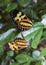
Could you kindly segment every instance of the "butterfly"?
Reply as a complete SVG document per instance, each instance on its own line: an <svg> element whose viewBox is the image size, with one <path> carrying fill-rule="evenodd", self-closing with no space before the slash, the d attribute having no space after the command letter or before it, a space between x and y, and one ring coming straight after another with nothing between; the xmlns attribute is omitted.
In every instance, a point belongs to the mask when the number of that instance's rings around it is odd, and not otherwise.
<svg viewBox="0 0 46 65"><path fill-rule="evenodd" d="M24 39L20 38L16 38L16 39L10 42L5 44L4 47L5 50L14 50L12 51L16 50L20 50L26 48L27 48L27 41Z"/></svg>
<svg viewBox="0 0 46 65"><path fill-rule="evenodd" d="M19 28L20 31L24 31L30 29L32 26L32 22L27 16L27 15L22 12L19 11L14 9L14 10L11 11L10 15L14 24L18 30Z"/></svg>

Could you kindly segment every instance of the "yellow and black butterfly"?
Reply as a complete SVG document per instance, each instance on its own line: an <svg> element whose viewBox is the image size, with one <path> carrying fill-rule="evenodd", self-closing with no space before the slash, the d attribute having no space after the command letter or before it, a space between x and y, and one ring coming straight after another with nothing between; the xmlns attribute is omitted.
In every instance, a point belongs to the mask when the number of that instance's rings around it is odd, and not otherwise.
<svg viewBox="0 0 46 65"><path fill-rule="evenodd" d="M27 48L27 41L25 39L17 38L16 39L10 42L5 44L4 47L5 50L13 50L13 51L17 50L17 51L22 49Z"/></svg>
<svg viewBox="0 0 46 65"><path fill-rule="evenodd" d="M21 31L27 30L31 28L32 26L32 22L27 16L27 15L19 11L14 9L15 10L12 10L10 14L13 21L17 29L19 29Z"/></svg>

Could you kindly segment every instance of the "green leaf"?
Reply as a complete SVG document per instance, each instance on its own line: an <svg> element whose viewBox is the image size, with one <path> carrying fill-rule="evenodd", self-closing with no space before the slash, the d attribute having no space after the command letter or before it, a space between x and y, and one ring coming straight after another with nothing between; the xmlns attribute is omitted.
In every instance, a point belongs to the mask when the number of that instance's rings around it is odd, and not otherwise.
<svg viewBox="0 0 46 65"><path fill-rule="evenodd" d="M38 45L42 35L43 29L41 29L43 28L39 29L37 33L32 42L31 47L36 49L37 48L37 44Z"/></svg>
<svg viewBox="0 0 46 65"><path fill-rule="evenodd" d="M10 3L10 0L3 0L2 2L3 4L7 4Z"/></svg>
<svg viewBox="0 0 46 65"><path fill-rule="evenodd" d="M16 38L19 33L16 32L15 29L11 29L1 35L0 38L0 48L2 48L4 44Z"/></svg>
<svg viewBox="0 0 46 65"><path fill-rule="evenodd" d="M43 37L44 35L46 38L46 29L43 33Z"/></svg>
<svg viewBox="0 0 46 65"><path fill-rule="evenodd" d="M34 23L33 27L39 27L43 28L44 26L41 22L37 22L35 23Z"/></svg>
<svg viewBox="0 0 46 65"><path fill-rule="evenodd" d="M37 32L38 31L34 31L29 34L25 36L25 39L29 41ZM36 33L35 34L35 32L36 32Z"/></svg>
<svg viewBox="0 0 46 65"><path fill-rule="evenodd" d="M45 48L41 51L40 56L45 56L46 54L46 48Z"/></svg>
<svg viewBox="0 0 46 65"><path fill-rule="evenodd" d="M12 63L9 65L21 65L18 63Z"/></svg>
<svg viewBox="0 0 46 65"><path fill-rule="evenodd" d="M12 51L8 51L7 54L7 56L12 57L14 54L14 52Z"/></svg>
<svg viewBox="0 0 46 65"><path fill-rule="evenodd" d="M31 17L34 19L38 19L37 13L31 9Z"/></svg>
<svg viewBox="0 0 46 65"><path fill-rule="evenodd" d="M46 14L45 14L41 17L42 19L46 18Z"/></svg>
<svg viewBox="0 0 46 65"><path fill-rule="evenodd" d="M12 3L10 4L9 4L5 10L5 11L9 12L17 7L17 3Z"/></svg>
<svg viewBox="0 0 46 65"><path fill-rule="evenodd" d="M25 36L25 39L28 41L37 34L38 30L42 28L41 27L35 28L37 27L34 28L29 31L30 33L29 34Z"/></svg>
<svg viewBox="0 0 46 65"><path fill-rule="evenodd" d="M23 63L34 60L29 56L24 54L20 54L16 56L15 58L19 63Z"/></svg>
<svg viewBox="0 0 46 65"><path fill-rule="evenodd" d="M30 62L28 62L23 65L30 65Z"/></svg>
<svg viewBox="0 0 46 65"><path fill-rule="evenodd" d="M42 62L40 61L35 64L36 65L42 65Z"/></svg>
<svg viewBox="0 0 46 65"><path fill-rule="evenodd" d="M20 2L20 4L24 5L22 4L26 4L30 3L30 0L22 0L18 1Z"/></svg>

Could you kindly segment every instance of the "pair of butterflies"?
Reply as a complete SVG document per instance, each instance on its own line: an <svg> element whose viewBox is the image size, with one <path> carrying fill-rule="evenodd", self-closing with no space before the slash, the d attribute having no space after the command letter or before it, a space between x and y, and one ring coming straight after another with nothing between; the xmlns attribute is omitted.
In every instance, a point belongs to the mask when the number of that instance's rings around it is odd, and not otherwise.
<svg viewBox="0 0 46 65"><path fill-rule="evenodd" d="M23 31L30 29L32 27L32 23L30 19L26 16L27 15L17 10L12 10L10 14L11 17L13 22L18 30ZM9 49L14 50L19 50L23 49L27 47L27 41L24 39L18 38L14 40L6 44L5 45L5 49L7 50L11 50Z"/></svg>

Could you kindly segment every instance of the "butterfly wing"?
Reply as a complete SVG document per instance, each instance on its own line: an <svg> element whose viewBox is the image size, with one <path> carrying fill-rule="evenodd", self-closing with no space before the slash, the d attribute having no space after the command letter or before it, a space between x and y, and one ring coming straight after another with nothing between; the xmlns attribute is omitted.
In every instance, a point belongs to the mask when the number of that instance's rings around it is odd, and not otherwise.
<svg viewBox="0 0 46 65"><path fill-rule="evenodd" d="M16 50L20 50L26 48L27 48L27 41L24 39L18 38L10 42L5 44L4 47L5 50L14 50L12 51Z"/></svg>
<svg viewBox="0 0 46 65"><path fill-rule="evenodd" d="M17 29L21 30L22 31L30 29L32 26L32 21L26 16L27 15L17 10L13 10L12 12L11 10L11 16L14 23Z"/></svg>

